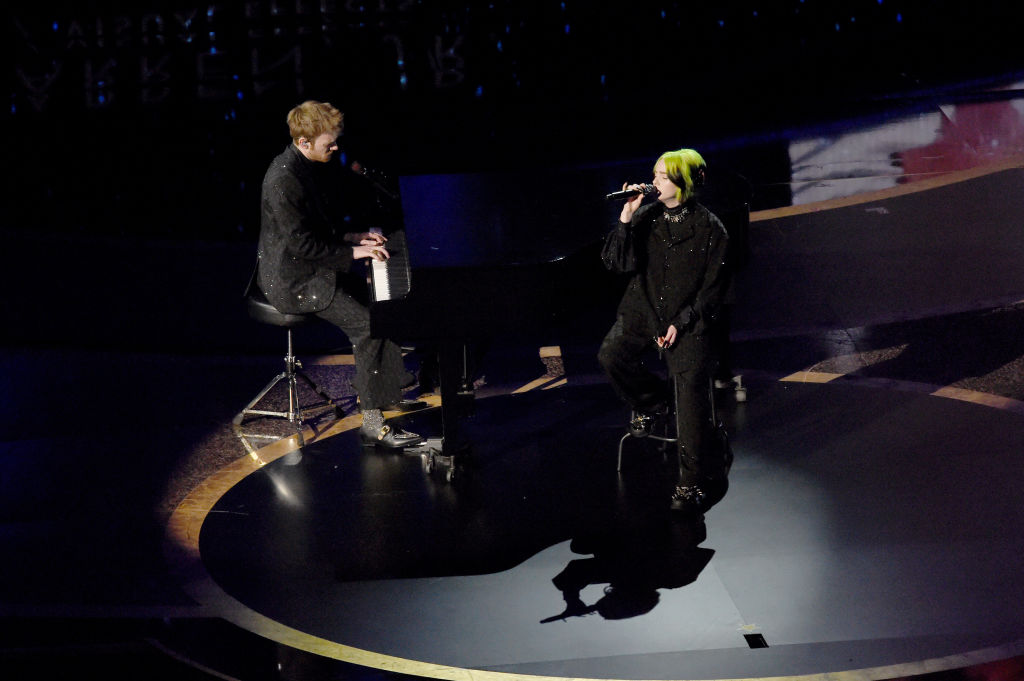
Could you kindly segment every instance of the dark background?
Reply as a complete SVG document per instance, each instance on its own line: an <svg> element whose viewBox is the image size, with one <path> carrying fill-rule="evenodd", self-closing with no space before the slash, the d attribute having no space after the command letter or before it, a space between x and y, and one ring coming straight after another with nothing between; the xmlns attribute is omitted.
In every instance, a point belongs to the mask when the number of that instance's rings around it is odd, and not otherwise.
<svg viewBox="0 0 1024 681"><path fill-rule="evenodd" d="M468 2L399 0L265 0L207 3L167 0L160 2L15 2L8 16L10 104L5 122L14 169L6 222L11 228L96 234L251 239L256 235L259 184L269 160L288 142L284 117L289 108L308 98L330 101L346 112L346 158L392 174L539 169L655 156L666 148L713 146L725 138L768 145L781 128L876 112L894 105L927 106L936 92L968 87L1024 68L1015 3L914 0L747 0L723 2Z"/></svg>
<svg viewBox="0 0 1024 681"><path fill-rule="evenodd" d="M279 331L248 320L240 297L255 261L260 184L268 163L289 142L285 113L304 99L328 100L346 112L343 165L354 160L396 178L445 173L499 178L485 193L507 214L529 217L516 234L540 233L566 253L602 231L603 194L625 179L642 180L661 151L686 146L701 149L717 176L749 180L753 210L787 205L790 198L789 132L809 126L834 130L897 110L929 110L958 97L1001 96L987 90L1021 80L1024 68L1019 9L1010 3L919 0L735 0L728 2L471 2L396 0L262 0L206 3L166 0L159 2L16 2L7 11L9 105L6 115L8 172L0 272L4 345L188 352L278 351ZM332 328L318 341L305 333L303 349L332 348L343 342ZM566 213L566 203L580 206L579 225L551 218ZM416 206L419 224L445 204Z"/></svg>

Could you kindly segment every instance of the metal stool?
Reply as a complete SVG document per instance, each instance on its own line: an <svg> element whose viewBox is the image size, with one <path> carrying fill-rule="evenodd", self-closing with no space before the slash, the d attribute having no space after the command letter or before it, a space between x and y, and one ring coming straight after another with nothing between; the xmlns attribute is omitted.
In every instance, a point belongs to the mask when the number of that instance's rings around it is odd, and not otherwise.
<svg viewBox="0 0 1024 681"><path fill-rule="evenodd" d="M712 427L723 440L723 445L726 451L727 469L731 466L731 448L728 444L728 436L723 425L718 418L716 408L713 378L709 378L710 415ZM618 446L617 471L621 472L622 466L623 445L628 438L649 438L664 443L673 444L678 442L678 434L671 436L667 431L670 426L666 425L666 432L663 436L652 433L637 434L631 427L622 437ZM669 382L673 398L673 408L665 417L668 422L675 423L675 415L678 410L678 398L673 378ZM631 425L636 418L638 414L635 410L631 412Z"/></svg>
<svg viewBox="0 0 1024 681"><path fill-rule="evenodd" d="M673 396L673 408L666 416L666 421L665 434L659 435L652 433L636 433L633 424L641 413L631 409L630 420L630 427L620 440L618 446L617 467L617 471L621 472L622 468L622 459L624 443L627 439L632 437L639 438L648 438L656 440L663 443L674 443L678 442L678 436L669 436L668 431L669 427L666 423L670 421L674 423L675 419L675 414L678 407L674 379L669 381L671 393Z"/></svg>
<svg viewBox="0 0 1024 681"><path fill-rule="evenodd" d="M312 321L313 315L306 314L282 313L272 306L255 283L255 273L246 291L246 306L250 317L258 322L285 328L287 333L287 353L284 359L285 369L270 381L233 419L233 429L251 455L254 451L246 438L278 439L272 435L242 432L242 424L247 416L260 416L286 419L295 426L300 448L305 444L302 432L304 419L311 406L301 405L298 388L298 380L302 379L311 389L326 401L327 405L338 412L339 408L330 396L302 370L301 362L294 356L292 329ZM276 411L256 408L257 406L280 381L286 381L288 392L288 411Z"/></svg>

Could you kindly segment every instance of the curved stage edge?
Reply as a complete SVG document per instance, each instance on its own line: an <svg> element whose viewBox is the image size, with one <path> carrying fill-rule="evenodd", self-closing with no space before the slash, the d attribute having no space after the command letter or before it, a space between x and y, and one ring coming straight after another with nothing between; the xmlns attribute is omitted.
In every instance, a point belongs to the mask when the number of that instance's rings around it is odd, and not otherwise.
<svg viewBox="0 0 1024 681"><path fill-rule="evenodd" d="M426 473L415 457L361 451L355 438L358 416L342 419L299 452L293 437L272 444L212 474L177 507L168 526L168 554L190 593L211 614L278 643L326 657L386 671L444 679L577 678L774 678L878 680L979 665L1024 654L1019 620L1009 604L1023 600L1015 583L1024 518L1014 501L1013 484L1024 470L1024 404L976 393L908 383L876 382L806 372L783 378L753 378L750 403L723 406L736 454L729 493L707 514L707 540L694 542L715 555L688 583L659 585L660 603L640 616L617 619L596 614L542 624L537 620L558 614L562 602L551 578L590 553L573 551L583 507L600 501L581 496L592 485L626 503L626 533L652 518L642 487L661 459L640 443L621 478L614 471L614 450L624 415L606 385L571 386L479 399L471 431L514 433L498 446L477 447L469 471L454 486ZM512 556L480 546L468 563L449 567L428 549L414 561L365 566L386 571L380 579L367 581L365 573L306 574L308 563L284 558L251 562L280 540L281 522L347 518L329 499L378 503L392 495L424 504L410 507L410 515L432 510L449 519L466 519L451 497L467 493L475 499L473 520L487 530L511 527L520 511L534 523L565 510L573 523L552 522L517 543ZM478 654L456 644L498 634L488 645L505 650L522 634L524 643L505 658L458 665ZM507 502L519 493L563 498L487 515L488 500ZM699 639L691 650L659 646L666 621L683 622L677 640ZM534 606L540 597L545 605L529 613L531 631L516 632L512 602ZM287 495L319 480L327 487L302 491L315 510L294 514ZM558 473L594 463L570 493L560 494ZM337 538L310 537L304 550L319 560ZM329 613L345 609L345 616L303 620L307 599ZM416 610L379 602L398 586ZM429 426L437 411L436 399L427 410L410 416L414 425ZM559 463L543 446L510 445L526 428L529 443L540 441L558 450ZM762 633L771 648L748 648L741 636ZM594 434L591 440L568 437L568 421ZM600 578L587 583L584 601L600 599ZM537 661L557 648L578 658ZM449 626L443 636L419 627ZM844 666L840 658L875 661ZM380 478L366 471L382 468L391 472ZM403 533L390 521L380 531ZM483 593L493 604L471 602ZM720 619L706 626L704 612ZM734 636L724 650L721 635ZM959 635L974 626L975 636Z"/></svg>

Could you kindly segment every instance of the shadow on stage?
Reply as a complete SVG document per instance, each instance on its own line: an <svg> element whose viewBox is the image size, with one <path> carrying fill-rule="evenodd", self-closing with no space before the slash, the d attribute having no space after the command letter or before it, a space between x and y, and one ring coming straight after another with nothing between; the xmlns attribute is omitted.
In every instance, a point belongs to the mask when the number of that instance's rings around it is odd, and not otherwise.
<svg viewBox="0 0 1024 681"><path fill-rule="evenodd" d="M686 519L668 509L676 468L675 445L637 438L627 441L622 473L616 471L616 447L628 424L628 412L606 384L479 399L462 426L471 451L464 457L464 472L449 484L442 475L428 473L422 457L362 447L354 430L305 447L299 456L284 456L227 491L205 522L200 543L205 564L219 582L250 597L264 598L273 593L258 587L269 579L322 580L333 583L493 574L511 569L551 546L570 540L572 553L592 557L570 561L561 574L550 574L566 601L566 610L554 619L597 613L611 619L644 613L656 605L659 588L677 588L693 581L714 552L696 548L707 536L703 520ZM437 409L403 416L403 426L424 434L439 431ZM602 599L588 607L578 597L584 585L607 583ZM712 498L717 502L726 493L723 487Z"/></svg>

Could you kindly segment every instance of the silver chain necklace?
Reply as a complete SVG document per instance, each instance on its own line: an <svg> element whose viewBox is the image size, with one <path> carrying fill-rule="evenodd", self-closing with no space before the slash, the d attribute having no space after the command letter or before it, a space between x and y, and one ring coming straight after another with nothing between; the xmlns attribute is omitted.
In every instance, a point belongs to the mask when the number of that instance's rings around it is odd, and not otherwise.
<svg viewBox="0 0 1024 681"><path fill-rule="evenodd" d="M680 223L688 216L689 208L685 206L679 213L670 213L670 209L666 208L663 213L665 220L672 223Z"/></svg>

